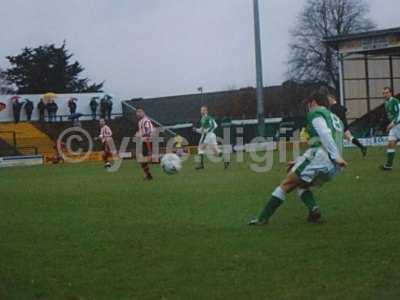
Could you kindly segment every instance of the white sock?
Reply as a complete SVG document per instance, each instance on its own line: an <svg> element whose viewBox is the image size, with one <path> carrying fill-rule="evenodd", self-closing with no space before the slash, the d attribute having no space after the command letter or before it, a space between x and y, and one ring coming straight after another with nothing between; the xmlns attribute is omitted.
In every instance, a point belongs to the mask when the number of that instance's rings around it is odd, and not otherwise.
<svg viewBox="0 0 400 300"><path fill-rule="evenodd" d="M308 191L308 190L300 188L298 188L297 191L298 196L301 198L304 193Z"/></svg>
<svg viewBox="0 0 400 300"><path fill-rule="evenodd" d="M286 194L280 186L276 188L272 194L272 196L273 196L284 201L286 197Z"/></svg>

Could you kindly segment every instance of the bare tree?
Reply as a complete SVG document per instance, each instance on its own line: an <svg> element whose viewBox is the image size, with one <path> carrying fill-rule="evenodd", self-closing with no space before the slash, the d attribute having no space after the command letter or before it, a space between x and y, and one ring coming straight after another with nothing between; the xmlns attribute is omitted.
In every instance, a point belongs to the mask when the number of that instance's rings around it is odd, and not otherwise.
<svg viewBox="0 0 400 300"><path fill-rule="evenodd" d="M303 10L298 17L297 23L291 32L292 40L290 47L289 66L288 79L300 82L304 81L311 82L323 82L339 90L338 53L321 42L323 38L372 30L377 26L369 18L369 5L363 0L308 0Z"/></svg>

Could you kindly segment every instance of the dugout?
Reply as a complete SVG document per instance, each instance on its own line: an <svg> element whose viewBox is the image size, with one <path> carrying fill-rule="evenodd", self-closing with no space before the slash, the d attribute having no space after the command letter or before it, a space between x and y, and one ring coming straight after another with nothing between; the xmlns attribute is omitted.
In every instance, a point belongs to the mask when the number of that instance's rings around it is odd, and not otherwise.
<svg viewBox="0 0 400 300"><path fill-rule="evenodd" d="M348 108L347 118L350 123L381 107L385 100L382 95L382 91L385 86L391 87L395 94L400 92L400 27L388 29L347 35L343 35L327 38L323 41L339 53L340 95L341 103Z"/></svg>

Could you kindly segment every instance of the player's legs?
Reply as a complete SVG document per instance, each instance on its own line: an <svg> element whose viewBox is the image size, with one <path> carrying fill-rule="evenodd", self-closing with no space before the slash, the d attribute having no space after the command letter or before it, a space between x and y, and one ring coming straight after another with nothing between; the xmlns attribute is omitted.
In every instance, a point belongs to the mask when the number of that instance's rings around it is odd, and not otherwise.
<svg viewBox="0 0 400 300"><path fill-rule="evenodd" d="M279 207L282 205L286 198L286 195L297 188L299 188L306 185L294 172L290 172L277 188L273 192L268 202L259 215L257 219L250 221L249 225L258 225L267 224L269 220Z"/></svg>
<svg viewBox="0 0 400 300"><path fill-rule="evenodd" d="M151 142L144 142L142 145L142 155L140 159L140 165L143 171L145 176L145 180L151 180L154 178L153 177L150 171L149 163L151 162L152 156L152 146Z"/></svg>
<svg viewBox="0 0 400 300"><path fill-rule="evenodd" d="M222 150L219 148L216 135L214 134L216 133L208 133L206 137L204 142L208 145L208 148L212 151L214 155L218 157L223 157L224 167L226 170L229 166L229 162L225 160L225 158Z"/></svg>
<svg viewBox="0 0 400 300"><path fill-rule="evenodd" d="M383 170L387 171L391 171L393 168L394 161L396 152L396 148L397 144L400 139L400 125L397 125L397 126L391 129L389 133L388 143L387 150L387 161L385 165L383 166Z"/></svg>
<svg viewBox="0 0 400 300"><path fill-rule="evenodd" d="M145 175L144 179L147 180L151 180L153 179L152 175L150 171L149 163L147 162L141 162L140 165Z"/></svg>
<svg viewBox="0 0 400 300"><path fill-rule="evenodd" d="M326 152L321 149L309 149L303 156L299 158L297 163L290 169L288 174L279 187L276 188L266 206L257 219L250 222L249 224L252 225L266 224L275 211L281 206L285 199L286 195L296 189L298 189L300 198L309 210L308 222L318 222L321 217L318 206L310 189L311 186L317 185L321 185L325 182L330 180L339 173L340 169L331 162Z"/></svg>
<svg viewBox="0 0 400 300"><path fill-rule="evenodd" d="M107 151L103 151L102 157L104 164L105 167L110 167L111 165L111 163L109 159L111 156L111 154Z"/></svg>
<svg viewBox="0 0 400 300"><path fill-rule="evenodd" d="M222 157L224 163L224 167L226 170L229 166L229 161L228 161L225 159L223 151L222 152L218 145L219 144L211 144L209 147L212 151L214 155L218 157Z"/></svg>
<svg viewBox="0 0 400 300"><path fill-rule="evenodd" d="M307 221L313 223L315 223L319 221L321 217L321 215L319 207L315 200L313 192L308 188L297 188L297 193L299 197L306 207L307 207L309 214Z"/></svg>
<svg viewBox="0 0 400 300"><path fill-rule="evenodd" d="M351 130L346 130L345 133L345 138L356 146L360 149L364 157L367 155L367 149L358 139L354 137L350 131Z"/></svg>
<svg viewBox="0 0 400 300"><path fill-rule="evenodd" d="M204 144L202 142L198 147L198 152L199 160L200 158L199 164L196 168L197 170L204 169L204 157L207 146L207 145Z"/></svg>
<svg viewBox="0 0 400 300"><path fill-rule="evenodd" d="M209 145L209 147L215 156L222 156L222 152L219 148L217 144L211 144L213 145Z"/></svg>
<svg viewBox="0 0 400 300"><path fill-rule="evenodd" d="M385 165L384 164L383 169L388 171L393 169L393 166L396 152L397 140L389 140L388 146L387 149L387 161Z"/></svg>
<svg viewBox="0 0 400 300"><path fill-rule="evenodd" d="M196 166L196 169L199 170L204 169L204 159L205 151L207 147L206 143L205 145L206 134L202 134L200 140L198 148L198 155L200 160L198 166Z"/></svg>
<svg viewBox="0 0 400 300"><path fill-rule="evenodd" d="M111 150L107 142L104 142L103 145L102 160L103 158L104 166L107 168L111 166L110 158L112 157Z"/></svg>

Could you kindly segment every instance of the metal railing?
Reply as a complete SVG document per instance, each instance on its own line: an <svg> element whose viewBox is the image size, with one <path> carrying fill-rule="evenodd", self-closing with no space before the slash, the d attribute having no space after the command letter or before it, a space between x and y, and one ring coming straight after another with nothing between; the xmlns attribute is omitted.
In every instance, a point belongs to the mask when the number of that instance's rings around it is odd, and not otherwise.
<svg viewBox="0 0 400 300"><path fill-rule="evenodd" d="M53 122L57 122L72 121L71 119L71 115L69 114L66 114L62 115L55 115L53 121L49 116L45 116L43 120L39 120L40 123L40 121L45 122L49 122L49 123ZM101 118L101 114L97 114L97 112L95 115L91 114L82 114L78 117L81 118L90 118L90 120L95 120ZM120 113L113 113L109 116L114 117L120 117L124 114Z"/></svg>

